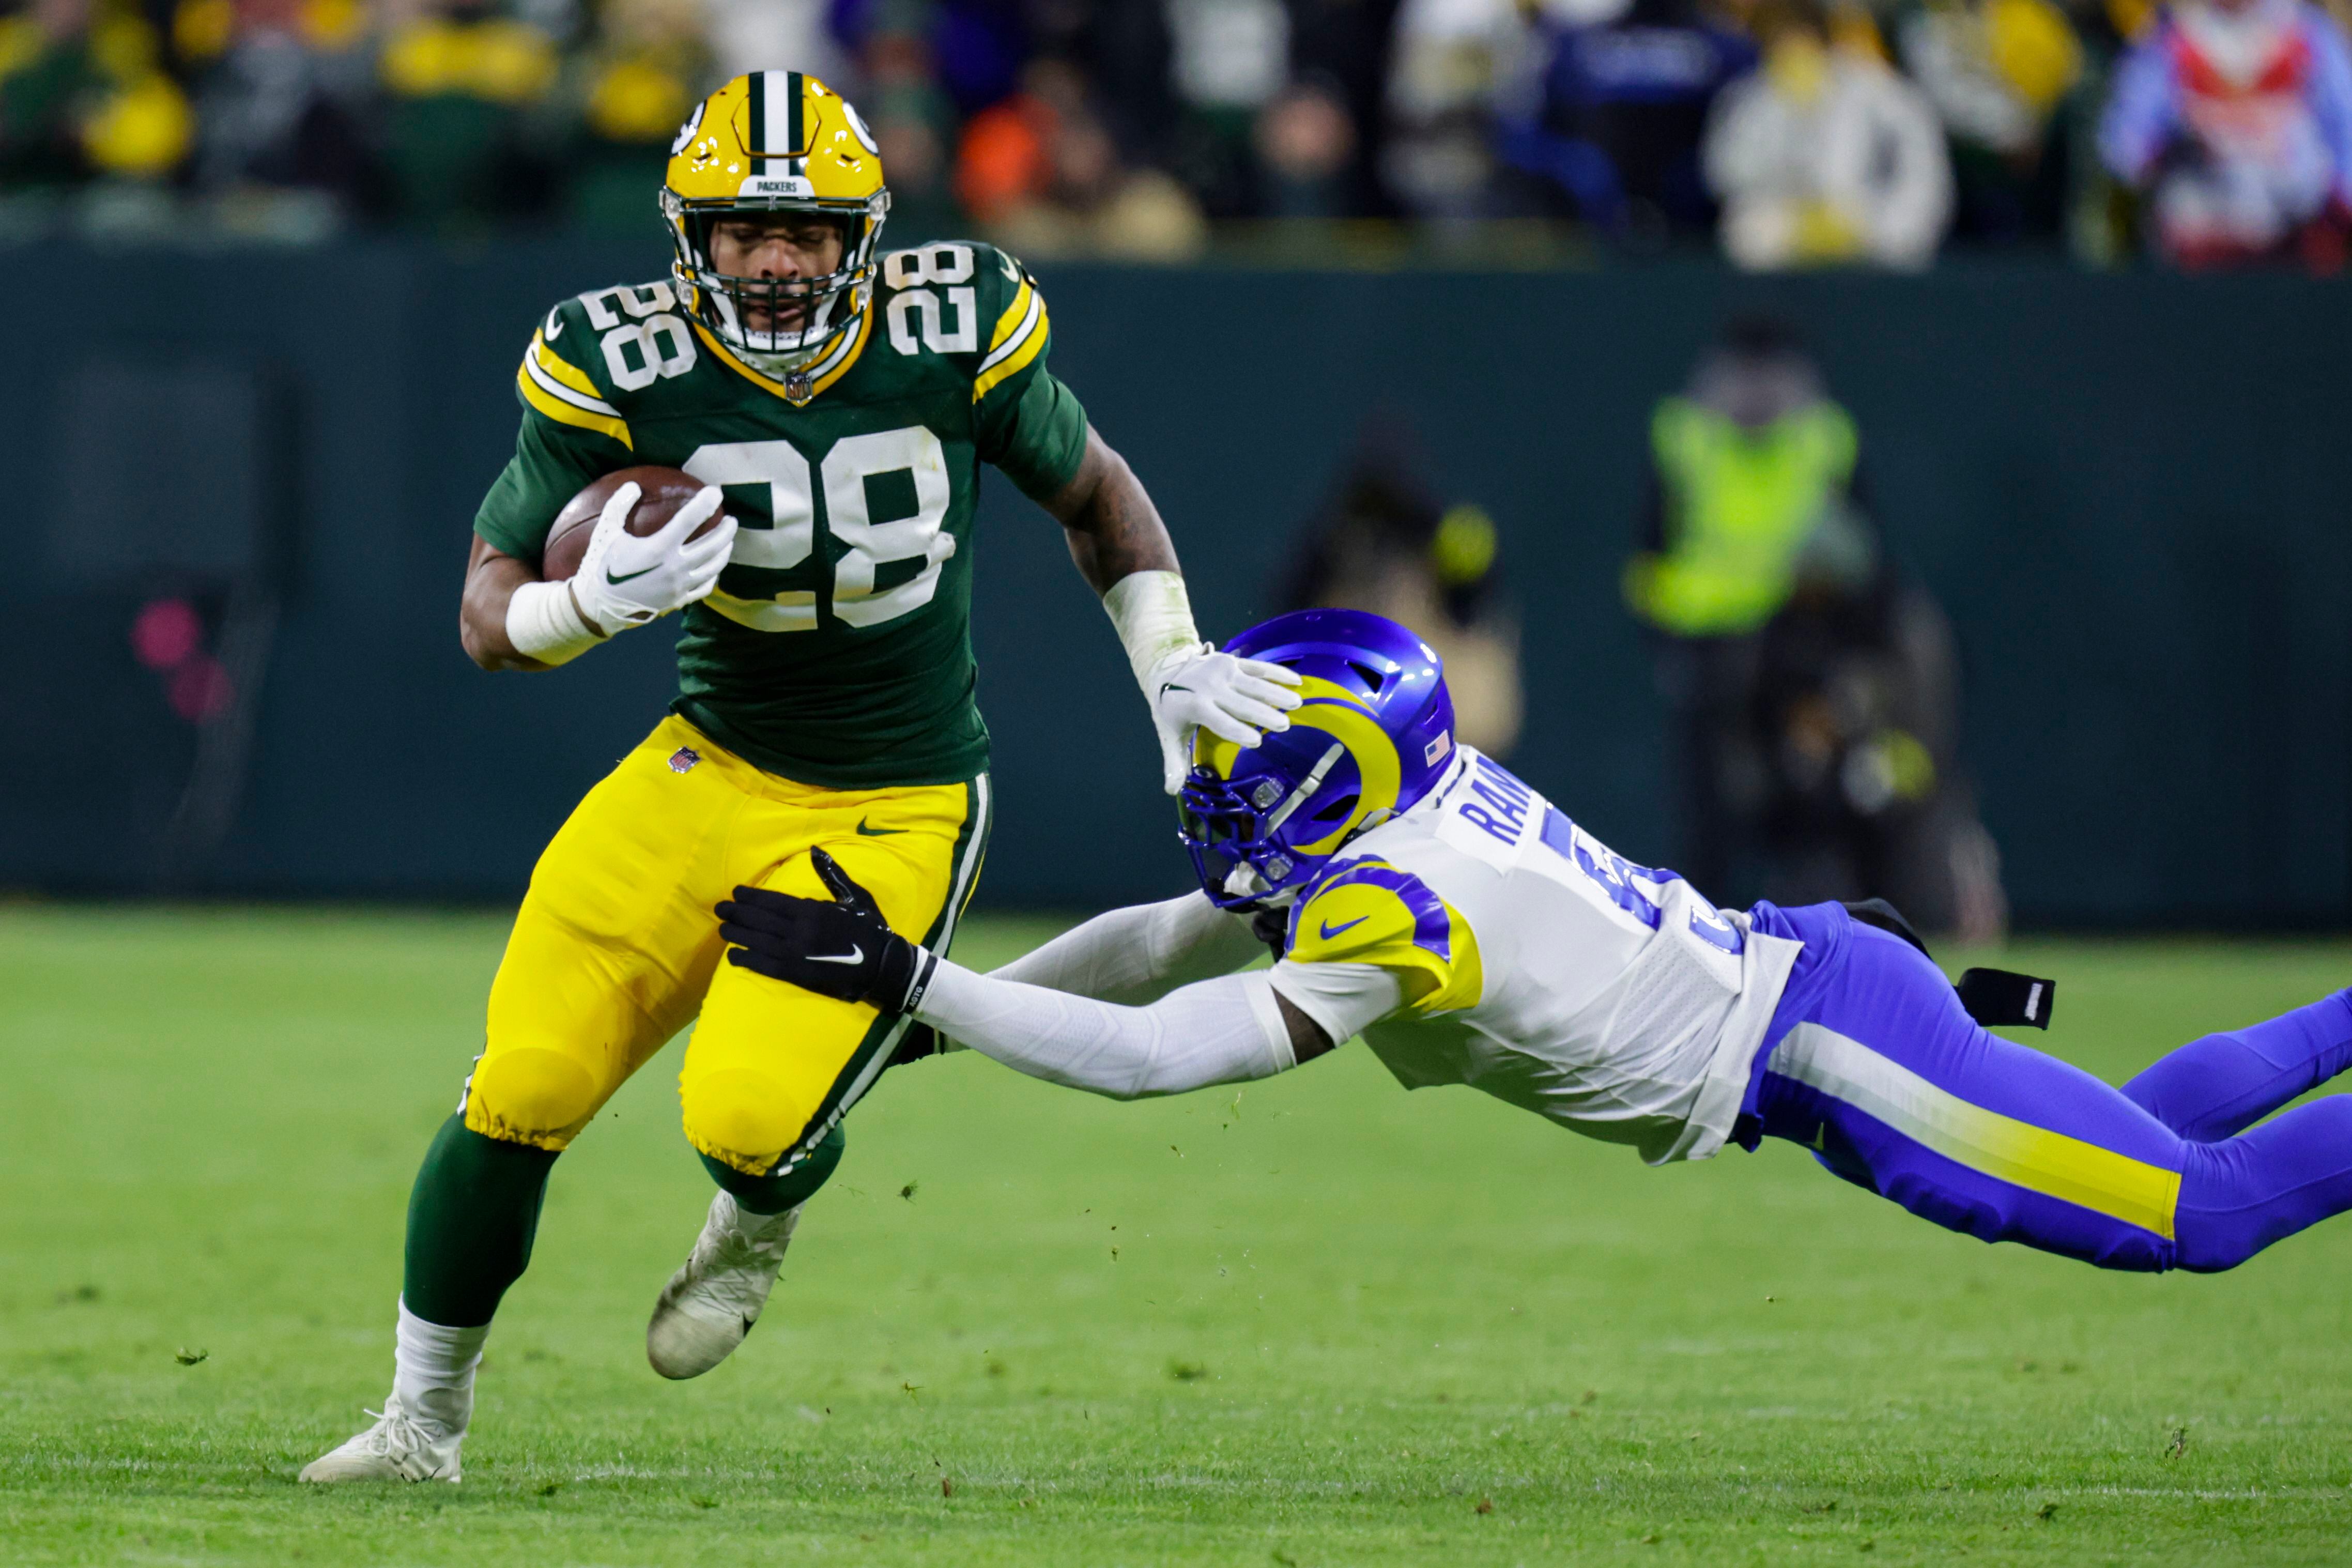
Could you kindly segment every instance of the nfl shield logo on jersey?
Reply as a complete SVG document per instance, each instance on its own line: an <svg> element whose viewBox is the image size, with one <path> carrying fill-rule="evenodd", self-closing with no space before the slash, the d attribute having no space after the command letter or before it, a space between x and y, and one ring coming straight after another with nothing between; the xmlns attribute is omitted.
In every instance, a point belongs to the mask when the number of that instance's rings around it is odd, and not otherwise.
<svg viewBox="0 0 2352 1568"><path fill-rule="evenodd" d="M681 774L688 773L702 760L698 752L690 747L681 747L668 758L668 765L673 772Z"/></svg>

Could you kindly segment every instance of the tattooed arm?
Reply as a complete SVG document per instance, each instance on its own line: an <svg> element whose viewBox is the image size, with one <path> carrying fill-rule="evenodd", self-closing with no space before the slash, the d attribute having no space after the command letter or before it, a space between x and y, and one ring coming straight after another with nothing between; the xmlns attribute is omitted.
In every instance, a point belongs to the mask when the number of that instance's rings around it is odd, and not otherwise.
<svg viewBox="0 0 2352 1568"><path fill-rule="evenodd" d="M1076 568L1099 595L1107 595L1122 579L1142 571L1181 572L1172 542L1152 500L1126 461L1094 431L1089 428L1085 454L1076 477L1047 502L1047 509L1066 529L1067 544Z"/></svg>
<svg viewBox="0 0 2352 1568"><path fill-rule="evenodd" d="M1297 675L1279 666L1216 653L1199 637L1171 541L1155 506L1126 461L1090 427L1079 471L1045 506L1064 527L1074 563L1103 599L1150 706L1161 748L1164 790L1173 795L1190 765L1193 731L1201 727L1240 745L1256 745L1262 731L1287 729L1287 711L1298 706Z"/></svg>

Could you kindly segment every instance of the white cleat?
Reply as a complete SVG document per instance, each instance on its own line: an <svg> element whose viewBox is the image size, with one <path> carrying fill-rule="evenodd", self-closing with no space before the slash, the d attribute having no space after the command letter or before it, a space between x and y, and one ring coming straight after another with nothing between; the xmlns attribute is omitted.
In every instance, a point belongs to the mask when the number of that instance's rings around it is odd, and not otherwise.
<svg viewBox="0 0 2352 1568"><path fill-rule="evenodd" d="M309 1464L299 1473L299 1481L322 1484L358 1481L460 1481L459 1450L464 1432L441 1436L404 1411L395 1396L373 1426Z"/></svg>
<svg viewBox="0 0 2352 1568"><path fill-rule="evenodd" d="M687 1262L675 1273L658 1299L646 1330L648 1362L664 1377L680 1380L698 1376L719 1364L740 1344L758 1320L775 1282L800 1213L798 1207L773 1217L759 1229L748 1231L738 1225L740 1211L732 1195L722 1190L714 1198L707 1222Z"/></svg>

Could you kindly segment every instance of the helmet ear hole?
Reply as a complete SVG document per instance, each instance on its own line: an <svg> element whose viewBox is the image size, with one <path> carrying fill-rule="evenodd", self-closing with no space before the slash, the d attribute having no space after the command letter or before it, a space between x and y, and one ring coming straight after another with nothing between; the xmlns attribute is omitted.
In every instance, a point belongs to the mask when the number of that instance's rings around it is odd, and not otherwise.
<svg viewBox="0 0 2352 1568"><path fill-rule="evenodd" d="M1360 798L1357 795L1350 794L1311 814L1310 820L1319 823L1328 823L1344 820L1355 808Z"/></svg>

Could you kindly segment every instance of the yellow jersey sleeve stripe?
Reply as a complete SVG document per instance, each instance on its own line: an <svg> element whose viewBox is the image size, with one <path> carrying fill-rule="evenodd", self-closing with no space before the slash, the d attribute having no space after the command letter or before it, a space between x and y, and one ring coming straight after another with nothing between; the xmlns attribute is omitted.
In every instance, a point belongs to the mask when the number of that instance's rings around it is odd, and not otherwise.
<svg viewBox="0 0 2352 1568"><path fill-rule="evenodd" d="M616 420L623 417L615 407L593 395L581 393L567 384L551 375L534 360L526 359L520 374L549 396L588 414Z"/></svg>
<svg viewBox="0 0 2352 1568"><path fill-rule="evenodd" d="M629 450L635 448L627 425L605 405L604 413L583 405L586 400L537 369L535 363L528 358L518 372L517 384L521 395L529 405L552 421L609 437Z"/></svg>
<svg viewBox="0 0 2352 1568"><path fill-rule="evenodd" d="M992 357L1026 325L1037 290L1025 279L992 329L989 345Z"/></svg>
<svg viewBox="0 0 2352 1568"><path fill-rule="evenodd" d="M1774 1050L1769 1068L1847 1103L1958 1163L1992 1178L2085 1208L2173 1239L2180 1173L1984 1109L1962 1100L1857 1041L1811 1022L1794 1027Z"/></svg>
<svg viewBox="0 0 2352 1568"><path fill-rule="evenodd" d="M1049 321L1042 297L1032 289L1029 310L1013 335L986 358L973 384L972 399L976 404L995 387L1027 367L1044 350L1049 339Z"/></svg>
<svg viewBox="0 0 2352 1568"><path fill-rule="evenodd" d="M1025 282L992 334L991 350L979 369L983 374L1020 351L1026 343L1044 316L1043 296Z"/></svg>
<svg viewBox="0 0 2352 1568"><path fill-rule="evenodd" d="M550 379L579 395L595 410L619 418L619 413L604 400L597 387L588 375L557 355L544 342L543 333L535 332L528 360Z"/></svg>

